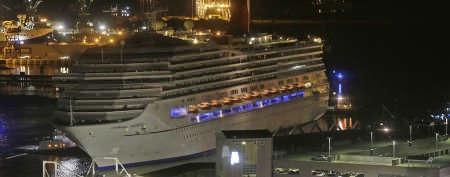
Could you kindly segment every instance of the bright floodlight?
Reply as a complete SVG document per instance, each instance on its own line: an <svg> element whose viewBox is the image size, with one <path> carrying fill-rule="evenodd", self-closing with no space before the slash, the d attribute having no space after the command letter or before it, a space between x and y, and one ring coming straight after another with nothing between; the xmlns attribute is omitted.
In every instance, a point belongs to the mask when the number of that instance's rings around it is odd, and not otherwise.
<svg viewBox="0 0 450 177"><path fill-rule="evenodd" d="M389 132L390 130L390 129L386 127L382 130L385 132Z"/></svg>
<svg viewBox="0 0 450 177"><path fill-rule="evenodd" d="M100 25L99 28L101 30L105 30L106 28L106 26L104 25Z"/></svg>

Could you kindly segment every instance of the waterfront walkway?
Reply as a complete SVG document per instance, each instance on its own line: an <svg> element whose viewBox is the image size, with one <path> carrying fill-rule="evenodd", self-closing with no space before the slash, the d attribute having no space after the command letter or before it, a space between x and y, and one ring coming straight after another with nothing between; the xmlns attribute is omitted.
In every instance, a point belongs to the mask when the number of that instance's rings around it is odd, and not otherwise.
<svg viewBox="0 0 450 177"><path fill-rule="evenodd" d="M445 176L450 168L450 141L445 134L437 137L432 137L412 140L412 142L405 140L396 140L374 141L373 144L367 141L355 142L331 146L331 150L326 152L320 151L313 151L294 154L288 154L278 157L274 161L274 168L287 169L299 169L304 172L299 176L319 176L314 174L318 171L325 175L338 174L352 174L350 173L364 174L368 176L387 176L391 177L396 176L437 176L435 177ZM275 173L275 177L282 175L282 173Z"/></svg>

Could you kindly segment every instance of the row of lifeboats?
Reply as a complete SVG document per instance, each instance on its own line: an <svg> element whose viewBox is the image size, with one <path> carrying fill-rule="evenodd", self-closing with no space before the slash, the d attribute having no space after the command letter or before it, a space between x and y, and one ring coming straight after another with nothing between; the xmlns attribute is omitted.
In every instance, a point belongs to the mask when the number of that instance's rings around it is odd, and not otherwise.
<svg viewBox="0 0 450 177"><path fill-rule="evenodd" d="M188 112L191 113L195 113L199 111L200 110L207 110L211 108L212 107L220 107L223 105L229 105L235 103L240 103L245 100L250 100L256 98L261 98L261 95L268 96L272 94L280 93L282 92L295 90L293 88L302 89L310 87L310 85L305 86L304 84L291 84L287 86L283 86L278 89L277 88L267 89L263 90L261 93L257 91L253 91L250 93L246 93L242 96L224 97L222 101L215 100L211 100L211 102L203 102L197 105L190 105L188 108Z"/></svg>

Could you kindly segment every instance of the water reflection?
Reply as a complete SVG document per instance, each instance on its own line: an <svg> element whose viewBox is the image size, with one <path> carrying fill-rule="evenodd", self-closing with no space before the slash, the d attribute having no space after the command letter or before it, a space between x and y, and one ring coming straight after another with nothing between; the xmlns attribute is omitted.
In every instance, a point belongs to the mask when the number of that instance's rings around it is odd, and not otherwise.
<svg viewBox="0 0 450 177"><path fill-rule="evenodd" d="M1 69L0 71L0 75L21 75L19 74L26 75L40 75L51 76L60 73L68 72L69 70L69 66L59 65L53 64L55 65L29 65L9 64L5 64L5 68L6 67L10 69Z"/></svg>
<svg viewBox="0 0 450 177"><path fill-rule="evenodd" d="M86 171L87 172L91 162L89 158L69 157L50 156L48 161L55 162L57 163L57 175L55 176L64 177L81 176L85 176ZM48 164L47 166L46 164L46 169L50 174L54 174L55 173L54 168L54 164Z"/></svg>
<svg viewBox="0 0 450 177"><path fill-rule="evenodd" d="M0 114L0 148L3 148L7 146L8 145L8 141L6 140L8 140L6 132L7 127L6 120L3 119L4 115ZM1 150L0 153L2 153Z"/></svg>
<svg viewBox="0 0 450 177"><path fill-rule="evenodd" d="M10 68L8 69L0 69L0 93L11 95L36 95L54 98L58 98L59 94L52 81L51 80L51 76L61 73L69 73L70 69L70 66L64 65L49 64L47 65L27 65L5 64L3 68Z"/></svg>

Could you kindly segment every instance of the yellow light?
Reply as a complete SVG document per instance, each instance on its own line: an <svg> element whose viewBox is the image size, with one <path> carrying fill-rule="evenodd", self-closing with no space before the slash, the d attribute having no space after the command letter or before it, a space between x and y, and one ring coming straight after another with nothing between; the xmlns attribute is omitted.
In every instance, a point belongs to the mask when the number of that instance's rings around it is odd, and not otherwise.
<svg viewBox="0 0 450 177"><path fill-rule="evenodd" d="M111 44L112 43L114 42L114 39L111 39L109 40Z"/></svg>

